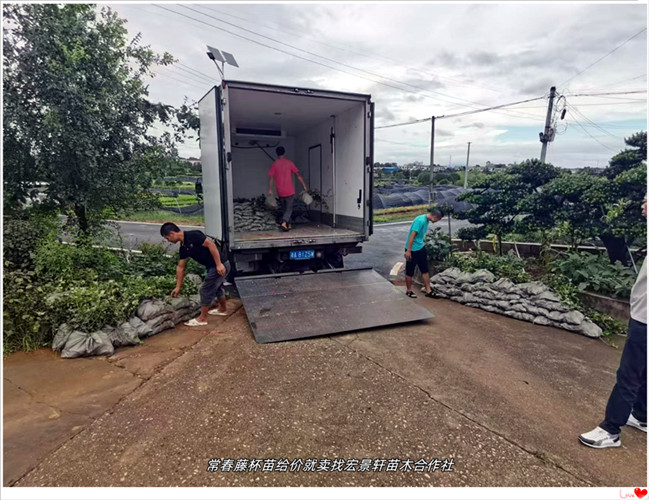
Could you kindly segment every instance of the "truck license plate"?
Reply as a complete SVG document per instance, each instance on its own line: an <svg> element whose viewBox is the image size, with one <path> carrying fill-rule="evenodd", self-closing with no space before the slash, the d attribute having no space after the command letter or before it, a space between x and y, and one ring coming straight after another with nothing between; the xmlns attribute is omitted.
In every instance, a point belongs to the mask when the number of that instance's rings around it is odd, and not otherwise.
<svg viewBox="0 0 649 500"><path fill-rule="evenodd" d="M315 251L313 250L293 250L291 251L290 252L290 259L293 260L304 260L313 259L315 256Z"/></svg>

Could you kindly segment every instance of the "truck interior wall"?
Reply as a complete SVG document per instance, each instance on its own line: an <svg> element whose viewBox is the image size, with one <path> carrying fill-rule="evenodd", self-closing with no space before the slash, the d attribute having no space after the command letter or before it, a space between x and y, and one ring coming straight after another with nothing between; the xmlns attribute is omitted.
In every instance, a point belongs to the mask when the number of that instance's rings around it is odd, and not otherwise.
<svg viewBox="0 0 649 500"><path fill-rule="evenodd" d="M296 163L302 172L309 172L308 186L320 191L327 206L321 208L318 203L312 206L311 217L314 221L321 215L323 223L333 225L333 209L335 203L336 226L360 232L363 231L365 189L364 178L365 111L363 103L359 103L348 110L335 117L336 145L335 180L336 184L335 197L333 187L334 177L333 172L334 164L330 141L330 135L334 120L330 118L296 137ZM316 179L310 167L310 151L320 145L321 179ZM356 203L361 191L361 204Z"/></svg>
<svg viewBox="0 0 649 500"><path fill-rule="evenodd" d="M363 103L359 103L353 107L337 116L335 120L336 138L336 160L335 164L336 174L336 223L337 227L363 232L365 189L365 107Z"/></svg>
<svg viewBox="0 0 649 500"><path fill-rule="evenodd" d="M221 192L220 174L219 170L220 164L220 156L217 123L216 90L212 90L199 102L200 126L200 139L202 174L202 179L204 195L204 209L206 233L223 240Z"/></svg>
<svg viewBox="0 0 649 500"><path fill-rule="evenodd" d="M302 173L309 188L320 192L327 206L323 206L315 201L310 207L310 219L332 224L332 217L327 215L333 205L333 183L332 168L333 164L329 139L332 123L332 119L327 119L296 137L296 164Z"/></svg>
<svg viewBox="0 0 649 500"><path fill-rule="evenodd" d="M249 144L255 138L231 136L232 162L233 198L254 198L268 193L269 181L268 172L273 161L260 149ZM266 152L276 159L275 147L282 146L286 149L286 156L293 159L295 155L295 140L291 136L280 140L274 139L257 139L262 146L271 145L265 148ZM295 180L296 186L296 192L298 192L299 181Z"/></svg>

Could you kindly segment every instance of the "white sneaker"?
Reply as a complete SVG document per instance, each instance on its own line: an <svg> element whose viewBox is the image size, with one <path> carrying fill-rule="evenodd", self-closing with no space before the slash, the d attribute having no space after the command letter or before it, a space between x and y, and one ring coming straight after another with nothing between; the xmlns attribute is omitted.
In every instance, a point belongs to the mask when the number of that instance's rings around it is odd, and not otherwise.
<svg viewBox="0 0 649 500"><path fill-rule="evenodd" d="M581 443L592 448L600 448L618 447L622 445L619 437L619 434L615 435L609 433L600 427L597 427L590 432L580 435L578 439Z"/></svg>
<svg viewBox="0 0 649 500"><path fill-rule="evenodd" d="M646 433L647 433L647 424L646 422L642 422L637 419L631 414L626 424L628 426L630 426L638 429Z"/></svg>

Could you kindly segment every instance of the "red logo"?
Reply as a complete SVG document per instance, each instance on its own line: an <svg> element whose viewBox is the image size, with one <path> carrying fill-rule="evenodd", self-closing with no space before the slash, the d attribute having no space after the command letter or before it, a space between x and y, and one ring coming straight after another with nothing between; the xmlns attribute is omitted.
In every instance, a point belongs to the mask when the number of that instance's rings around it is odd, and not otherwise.
<svg viewBox="0 0 649 500"><path fill-rule="evenodd" d="M634 491L635 495L640 499L647 495L648 491L647 489L635 488Z"/></svg>

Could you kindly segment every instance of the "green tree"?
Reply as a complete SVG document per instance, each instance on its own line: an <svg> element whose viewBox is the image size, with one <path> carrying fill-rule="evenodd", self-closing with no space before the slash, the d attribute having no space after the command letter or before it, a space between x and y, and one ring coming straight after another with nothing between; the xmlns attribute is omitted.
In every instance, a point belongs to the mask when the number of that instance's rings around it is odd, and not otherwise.
<svg viewBox="0 0 649 500"><path fill-rule="evenodd" d="M502 253L502 236L512 231L524 218L529 216L529 205L526 201L536 193L538 188L553 179L559 174L559 170L553 166L533 159L483 178L475 183L473 191L468 191L458 196L458 201L466 201L473 204L474 208L457 215L472 223L483 227L487 232L495 234L498 240L499 253Z"/></svg>
<svg viewBox="0 0 649 500"><path fill-rule="evenodd" d="M574 250L583 241L590 238L599 238L607 249L611 264L618 260L628 265L628 248L634 240L646 241L646 222L641 213L641 207L646 191L647 170L645 161L646 155L646 132L639 132L625 141L633 149L626 149L612 158L602 175L585 172L574 174L565 173L549 182L532 202L538 207L535 222L539 226L555 225L559 227L560 233L566 236ZM537 215L542 211L546 214L545 220Z"/></svg>
<svg viewBox="0 0 649 500"><path fill-rule="evenodd" d="M421 185L426 185L426 187L429 183L430 176L430 172L429 171L425 171L418 174L417 179L417 183Z"/></svg>
<svg viewBox="0 0 649 500"><path fill-rule="evenodd" d="M4 143L5 158L4 171L5 210L14 209L29 197L30 191L37 182L46 184L48 199L54 209L72 215L82 233L87 233L103 222L107 209L117 210L134 206L147 197L144 192L163 171L164 163L174 155L174 134L168 132L157 138L150 134L155 123L170 123L175 114L172 107L150 102L144 78L153 76L152 68L174 62L170 54L159 55L140 43L139 35L129 42L124 21L108 8L84 4L5 4L3 8L4 20L3 83Z"/></svg>
<svg viewBox="0 0 649 500"><path fill-rule="evenodd" d="M606 197L603 204L604 220L606 228L599 236L606 247L612 264L619 259L624 265L628 263L628 247L636 240L640 241L642 246L646 245L647 228L646 221L641 212L641 206L647 193L647 131L635 133L624 141L629 147L612 158L602 175L608 179Z"/></svg>
<svg viewBox="0 0 649 500"><path fill-rule="evenodd" d="M529 230L540 229L550 230L558 227L558 234L567 238L569 246L574 250L587 239L593 238L605 231L604 214L604 205L607 195L607 179L584 172L576 173L564 172L544 186L542 193L537 193L528 200L529 205L534 206L533 212L534 216L530 220Z"/></svg>

